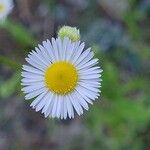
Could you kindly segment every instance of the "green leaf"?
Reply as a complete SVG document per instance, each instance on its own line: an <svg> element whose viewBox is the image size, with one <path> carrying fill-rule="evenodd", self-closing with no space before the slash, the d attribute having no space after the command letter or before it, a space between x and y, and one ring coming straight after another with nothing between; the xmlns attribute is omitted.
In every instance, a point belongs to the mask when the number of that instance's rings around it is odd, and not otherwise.
<svg viewBox="0 0 150 150"><path fill-rule="evenodd" d="M0 92L0 97L5 98L10 96L15 92L17 91L20 84L21 74L20 76L20 71L19 71L15 73L11 78L6 81L1 81Z"/></svg>
<svg viewBox="0 0 150 150"><path fill-rule="evenodd" d="M7 20L4 22L5 23L1 25L2 27L8 30L18 43L19 44L22 46L28 46L26 45L31 46L37 45L36 44L37 42L36 41L31 34L31 33L28 32L27 29L25 29L22 25L12 21L13 20Z"/></svg>
<svg viewBox="0 0 150 150"><path fill-rule="evenodd" d="M16 70L22 69L21 68L21 64L20 64L13 60L7 57L0 55L0 64L4 64Z"/></svg>

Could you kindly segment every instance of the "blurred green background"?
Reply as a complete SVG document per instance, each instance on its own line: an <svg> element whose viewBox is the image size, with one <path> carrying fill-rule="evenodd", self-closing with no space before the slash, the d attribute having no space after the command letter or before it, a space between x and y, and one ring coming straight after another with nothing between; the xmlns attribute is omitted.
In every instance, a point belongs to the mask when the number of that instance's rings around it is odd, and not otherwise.
<svg viewBox="0 0 150 150"><path fill-rule="evenodd" d="M150 0L42 0L14 0L15 5L13 10L4 24L0 25L0 150L146 150L150 149L150 19ZM61 121L56 119L46 119L39 113L37 113L29 107L30 101L24 101L24 96L20 89L20 74L21 66L24 62L28 52L34 48L37 44L53 36L57 37L57 30L63 25L67 25L79 27L81 34L81 40L86 42L87 46L91 46L100 60L100 65L104 71L102 75L102 92L100 98L90 107L89 111L84 113L81 117L77 116L72 120Z"/></svg>

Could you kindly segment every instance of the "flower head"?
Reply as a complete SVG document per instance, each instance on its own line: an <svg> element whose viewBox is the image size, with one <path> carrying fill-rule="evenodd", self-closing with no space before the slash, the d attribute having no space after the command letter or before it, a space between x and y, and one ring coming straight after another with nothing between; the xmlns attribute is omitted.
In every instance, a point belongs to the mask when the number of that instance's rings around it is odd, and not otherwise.
<svg viewBox="0 0 150 150"><path fill-rule="evenodd" d="M72 42L69 38L65 37L63 40L60 38L45 41L40 45L30 52L26 60L30 65L23 65L22 78L23 76L22 83L21 83L24 87L23 86L22 91L26 94L25 99L30 99L34 98L34 99L30 106L37 111L41 111L47 117L66 119L67 117L74 118L74 114L75 112L79 115L83 114L83 109L89 110L88 103L92 104L95 99L99 97L100 90L99 90L101 83L100 84L101 78L100 80L102 70L97 66L98 62L98 59L94 58L94 54L90 48L84 50L86 44L79 42L81 41L76 42Z"/></svg>
<svg viewBox="0 0 150 150"><path fill-rule="evenodd" d="M79 31L76 27L64 26L61 28L60 29L58 32L58 36L62 39L64 39L66 37L70 38L73 42L79 41L80 39L80 32Z"/></svg>
<svg viewBox="0 0 150 150"><path fill-rule="evenodd" d="M0 20L4 20L11 11L13 7L13 1L11 0L0 0Z"/></svg>

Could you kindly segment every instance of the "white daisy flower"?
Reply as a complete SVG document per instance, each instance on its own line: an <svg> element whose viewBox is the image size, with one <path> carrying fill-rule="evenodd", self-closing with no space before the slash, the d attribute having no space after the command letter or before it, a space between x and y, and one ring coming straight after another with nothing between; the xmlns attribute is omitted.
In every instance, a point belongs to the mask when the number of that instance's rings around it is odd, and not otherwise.
<svg viewBox="0 0 150 150"><path fill-rule="evenodd" d="M85 44L80 42L81 41L76 42L72 42L70 39L65 37L63 40L59 38L55 39L44 41L42 45L38 45L28 56L26 60L30 65L23 65L22 78L23 76L22 83L21 83L24 87L23 86L22 91L26 94L25 99L30 99L35 98L30 106L37 111L41 111L47 117L66 119L67 117L74 118L75 112L79 115L83 114L83 109L89 110L88 104L92 104L94 100L98 98L100 91L99 89L101 84L100 81L101 73L102 71L99 66L95 66L98 64L98 59L94 58L94 54L90 48L84 50Z"/></svg>
<svg viewBox="0 0 150 150"><path fill-rule="evenodd" d="M11 11L13 7L13 1L11 0L0 0L0 20L4 20L8 15Z"/></svg>

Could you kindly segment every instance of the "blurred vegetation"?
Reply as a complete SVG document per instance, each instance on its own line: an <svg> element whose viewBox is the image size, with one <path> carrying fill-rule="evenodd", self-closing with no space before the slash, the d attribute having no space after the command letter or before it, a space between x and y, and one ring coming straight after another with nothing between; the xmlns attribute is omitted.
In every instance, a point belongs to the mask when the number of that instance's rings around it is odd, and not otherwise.
<svg viewBox="0 0 150 150"><path fill-rule="evenodd" d="M49 0L39 1L27 0L20 2L16 0L14 10L5 23L0 25L0 113L0 141L1 139L0 149L19 149L21 145L21 149L62 149L111 150L145 150L150 149L150 61L150 11L150 0L79 0L75 1L71 0ZM61 121L48 119L46 120L28 108L28 102L24 102L20 88L20 74L21 66L28 52L34 48L41 41L56 35L57 29L63 25L77 26L81 31L82 41L86 41L87 45L92 47L96 55L100 60L100 65L103 69L102 80L102 90L100 98L91 106L89 111L84 113L82 117L77 117L73 120ZM10 109L9 103L17 106L12 106L13 111L9 110L12 114L8 115L7 109ZM21 123L18 128L17 124L14 120ZM17 127L18 132L11 132ZM11 146L6 146L5 143L11 143ZM28 137L32 142L28 142ZM15 113L21 113L21 116ZM25 129L21 129L22 125ZM18 98L20 102L18 105ZM12 136L14 140L10 139Z"/></svg>

